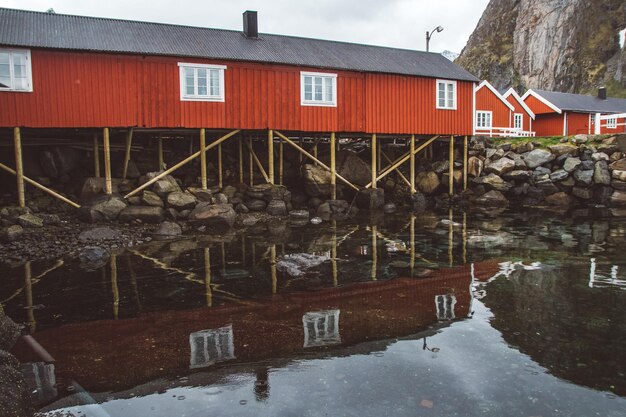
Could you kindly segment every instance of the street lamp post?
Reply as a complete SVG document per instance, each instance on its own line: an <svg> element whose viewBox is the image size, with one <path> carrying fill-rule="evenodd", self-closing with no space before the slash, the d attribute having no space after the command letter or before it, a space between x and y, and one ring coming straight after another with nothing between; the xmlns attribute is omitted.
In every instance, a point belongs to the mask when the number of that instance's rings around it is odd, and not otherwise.
<svg viewBox="0 0 626 417"><path fill-rule="evenodd" d="M427 30L426 35L426 51L429 52L429 43L431 38L434 33L438 33L443 31L445 29L441 26L436 27L436 28L429 32Z"/></svg>

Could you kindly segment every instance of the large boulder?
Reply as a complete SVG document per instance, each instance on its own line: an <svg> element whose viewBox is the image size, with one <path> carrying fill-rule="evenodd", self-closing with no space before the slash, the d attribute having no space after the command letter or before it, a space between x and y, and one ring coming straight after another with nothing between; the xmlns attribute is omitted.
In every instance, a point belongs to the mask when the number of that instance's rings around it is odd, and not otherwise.
<svg viewBox="0 0 626 417"><path fill-rule="evenodd" d="M607 163L605 160L600 160L595 163L595 168L594 172L593 179L596 184L610 185L611 181L611 174L609 171Z"/></svg>
<svg viewBox="0 0 626 417"><path fill-rule="evenodd" d="M101 216L102 220L107 220L111 221L116 219L122 210L124 210L127 206L126 202L122 198L118 196L112 195L114 196L102 196L93 201L91 206L86 208L91 211L96 213Z"/></svg>
<svg viewBox="0 0 626 417"><path fill-rule="evenodd" d="M356 198L356 203L359 208L373 210L381 208L385 203L385 196L384 189L380 188L374 189L370 188L359 191Z"/></svg>
<svg viewBox="0 0 626 417"><path fill-rule="evenodd" d="M129 206L120 212L118 220L121 222L130 222L136 220L138 220L144 223L151 223L156 224L162 222L165 216L164 208L152 206Z"/></svg>
<svg viewBox="0 0 626 417"><path fill-rule="evenodd" d="M148 190L144 190L141 199L141 203L142 201L144 205L158 207L164 207L164 203L163 201L159 196L159 195L152 191Z"/></svg>
<svg viewBox="0 0 626 417"><path fill-rule="evenodd" d="M180 211L180 210L193 209L197 203L196 197L190 193L176 191L168 194L166 199L168 207L170 207Z"/></svg>
<svg viewBox="0 0 626 417"><path fill-rule="evenodd" d="M431 171L429 172L421 172L416 175L415 183L417 187L422 193L426 194L430 194L434 193L438 189L441 184L439 177L435 171Z"/></svg>
<svg viewBox="0 0 626 417"><path fill-rule="evenodd" d="M486 176L474 179L473 182L477 184L481 184L498 191L508 191L512 187L509 183L505 181L500 177L492 173Z"/></svg>
<svg viewBox="0 0 626 417"><path fill-rule="evenodd" d="M106 183L105 178L101 177L87 177L83 183L80 193L80 197L82 201L86 201L105 192L105 187ZM112 181L112 193L118 193L119 180L114 178Z"/></svg>
<svg viewBox="0 0 626 417"><path fill-rule="evenodd" d="M161 223L158 228L155 232L156 235L169 237L182 235L182 229L180 225L174 222L168 221L164 221L166 222Z"/></svg>
<svg viewBox="0 0 626 417"><path fill-rule="evenodd" d="M577 185L587 186L591 185L593 181L594 171L595 170L576 170L573 175L573 176L576 181Z"/></svg>
<svg viewBox="0 0 626 417"><path fill-rule="evenodd" d="M304 187L307 194L313 197L330 196L332 191L331 180L331 173L327 170L317 165L311 164L306 164L302 166L302 174L304 181Z"/></svg>
<svg viewBox="0 0 626 417"><path fill-rule="evenodd" d="M351 151L346 150L337 152L336 160L337 173L353 184L360 186L366 186L371 180L371 168L369 164L361 159L357 154Z"/></svg>
<svg viewBox="0 0 626 417"><path fill-rule="evenodd" d="M552 161L555 159L555 155L550 152L540 149L536 149L523 155L524 160L529 168L532 169Z"/></svg>
<svg viewBox="0 0 626 417"><path fill-rule="evenodd" d="M566 144L558 144L549 146L548 147L552 153L553 154L557 157L559 157L563 155L576 155L578 151L578 147Z"/></svg>
<svg viewBox="0 0 626 417"><path fill-rule="evenodd" d="M563 169L569 173L573 172L574 171L580 166L582 162L580 158L568 157L564 162Z"/></svg>
<svg viewBox="0 0 626 417"><path fill-rule="evenodd" d="M626 192L622 191L616 191L611 195L610 202L611 206L616 207L626 207Z"/></svg>
<svg viewBox="0 0 626 417"><path fill-rule="evenodd" d="M479 177L482 173L484 166L484 162L479 158L475 156L473 156L468 159L468 175L474 177Z"/></svg>
<svg viewBox="0 0 626 417"><path fill-rule="evenodd" d="M170 175L166 175L155 182L152 186L152 190L156 193L162 198L165 198L169 193L182 191L175 178ZM158 172L151 172L146 175L146 180L150 180L156 177L161 173Z"/></svg>
<svg viewBox="0 0 626 417"><path fill-rule="evenodd" d="M503 175L514 170L515 168L515 162L511 159L504 157L491 163L485 167L485 172L489 174L489 173L493 173L499 176Z"/></svg>
<svg viewBox="0 0 626 417"><path fill-rule="evenodd" d="M612 178L621 181L626 181L626 171L620 170L613 170L612 173Z"/></svg>
<svg viewBox="0 0 626 417"><path fill-rule="evenodd" d="M24 228L36 228L43 227L44 223L43 219L31 213L26 213L17 217L17 223Z"/></svg>
<svg viewBox="0 0 626 417"><path fill-rule="evenodd" d="M22 226L18 225L11 225L2 230L0 234L0 238L5 241L10 242L12 242L18 239L22 235L24 231Z"/></svg>
<svg viewBox="0 0 626 417"><path fill-rule="evenodd" d="M611 171L612 170L619 170L626 171L626 158L624 158L610 164Z"/></svg>
<svg viewBox="0 0 626 417"><path fill-rule="evenodd" d="M236 214L231 204L216 204L212 205L207 203L199 203L189 215L188 220L192 222L197 223L216 228L228 228L232 227L236 219Z"/></svg>
<svg viewBox="0 0 626 417"><path fill-rule="evenodd" d="M496 190L492 190L484 194L475 200L475 204L487 207L506 207L509 203L505 196L500 192Z"/></svg>
<svg viewBox="0 0 626 417"><path fill-rule="evenodd" d="M268 214L275 216L283 216L287 215L287 208L285 202L282 200L271 200L267 206L266 210Z"/></svg>

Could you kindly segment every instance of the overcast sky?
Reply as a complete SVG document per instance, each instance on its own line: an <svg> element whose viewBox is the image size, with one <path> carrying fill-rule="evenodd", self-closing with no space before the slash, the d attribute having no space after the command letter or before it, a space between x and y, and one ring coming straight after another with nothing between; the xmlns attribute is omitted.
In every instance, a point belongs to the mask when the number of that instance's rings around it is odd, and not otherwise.
<svg viewBox="0 0 626 417"><path fill-rule="evenodd" d="M431 51L440 52L444 50L460 52L476 25L489 0L248 0L188 0L184 1L160 0L0 0L0 7L4 7L43 11L52 8L58 13L85 15L240 30L242 26L242 12L246 10L257 10L259 14L259 32L301 36L421 50L425 50L425 32L440 25L444 27L444 31L433 36L431 40Z"/></svg>

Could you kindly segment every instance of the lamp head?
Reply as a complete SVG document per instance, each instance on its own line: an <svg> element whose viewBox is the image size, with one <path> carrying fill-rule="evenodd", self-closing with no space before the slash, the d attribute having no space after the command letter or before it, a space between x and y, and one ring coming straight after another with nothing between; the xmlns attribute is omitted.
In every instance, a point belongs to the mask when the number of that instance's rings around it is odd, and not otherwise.
<svg viewBox="0 0 626 417"><path fill-rule="evenodd" d="M438 26L435 30L438 32L441 32L445 29L441 26Z"/></svg>

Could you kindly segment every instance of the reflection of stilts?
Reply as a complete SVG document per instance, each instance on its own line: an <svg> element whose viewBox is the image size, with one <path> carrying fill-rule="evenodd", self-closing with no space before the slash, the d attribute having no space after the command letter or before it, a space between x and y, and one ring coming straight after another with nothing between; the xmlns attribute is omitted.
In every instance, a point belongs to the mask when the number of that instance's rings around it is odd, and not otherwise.
<svg viewBox="0 0 626 417"><path fill-rule="evenodd" d="M137 281L137 277L131 262L130 256L126 256L128 271L129 269L129 275L138 311L141 312L142 308L141 301L138 289Z"/></svg>
<svg viewBox="0 0 626 417"><path fill-rule="evenodd" d="M462 250L463 264L467 264L467 213L463 211L462 240Z"/></svg>
<svg viewBox="0 0 626 417"><path fill-rule="evenodd" d="M110 260L111 279L111 283L113 295L113 316L116 321L119 315L119 292L117 280L117 255L112 254Z"/></svg>
<svg viewBox="0 0 626 417"><path fill-rule="evenodd" d="M207 307L212 307L212 300L211 277L210 253L210 248L204 248L204 275L205 289L206 301Z"/></svg>
<svg viewBox="0 0 626 417"><path fill-rule="evenodd" d="M277 290L277 277L276 256L276 246L275 244L270 246L270 267L271 271L272 289L272 294L276 294Z"/></svg>
<svg viewBox="0 0 626 417"><path fill-rule="evenodd" d="M333 233L332 237L331 258L332 275L333 281L333 286L336 287L338 286L338 279L337 256L337 243L336 224L336 220L332 220L332 233Z"/></svg>
<svg viewBox="0 0 626 417"><path fill-rule="evenodd" d="M376 225L372 226L372 259L371 278L373 281L377 280L377 229L376 231L377 227Z"/></svg>
<svg viewBox="0 0 626 417"><path fill-rule="evenodd" d="M26 296L27 308L28 324L29 330L31 334L35 332L36 328L36 322L34 314L33 302L32 285L32 278L31 263L27 261L24 265L25 291Z"/></svg>
<svg viewBox="0 0 626 417"><path fill-rule="evenodd" d="M449 210L449 227L448 246L449 266L452 267L453 265L453 215L453 211L451 207Z"/></svg>
<svg viewBox="0 0 626 417"><path fill-rule="evenodd" d="M410 223L411 221L410 228L410 265L411 277L415 276L414 275L415 259L415 214L414 216L412 213Z"/></svg>

